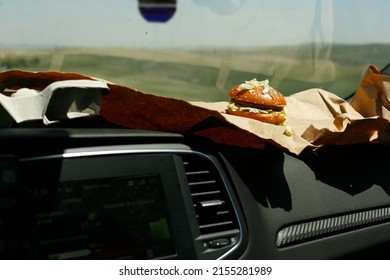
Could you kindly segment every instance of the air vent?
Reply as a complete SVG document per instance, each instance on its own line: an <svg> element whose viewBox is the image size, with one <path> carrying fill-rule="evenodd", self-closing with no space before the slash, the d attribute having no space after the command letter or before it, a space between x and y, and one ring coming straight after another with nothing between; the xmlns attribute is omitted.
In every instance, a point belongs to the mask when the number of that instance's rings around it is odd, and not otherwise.
<svg viewBox="0 0 390 280"><path fill-rule="evenodd" d="M199 228L201 235L210 234L238 229L238 221L234 210L233 205L221 176L213 162L207 158L196 155L189 156L184 156L183 161L194 207L198 222Z"/></svg>

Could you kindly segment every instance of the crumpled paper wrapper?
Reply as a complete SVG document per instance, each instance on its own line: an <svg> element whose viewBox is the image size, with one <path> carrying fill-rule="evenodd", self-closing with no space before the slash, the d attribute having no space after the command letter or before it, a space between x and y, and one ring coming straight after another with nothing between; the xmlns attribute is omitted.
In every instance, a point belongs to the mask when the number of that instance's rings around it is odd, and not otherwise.
<svg viewBox="0 0 390 280"><path fill-rule="evenodd" d="M228 102L211 103L193 102L194 105L221 112L227 121L268 141L295 154L299 154L306 149L316 149L324 146L335 145L343 145L363 143L390 143L390 127L389 123L390 117L390 77L382 74L374 67L370 65L358 89L354 95L350 103L334 94L321 89L310 89L286 97L287 102L286 111L288 119L287 124L292 130L292 136L286 136L284 127L259 122L255 120L229 115L223 113L227 106Z"/></svg>
<svg viewBox="0 0 390 280"><path fill-rule="evenodd" d="M317 149L324 146L335 145L344 145L360 143L390 143L389 115L390 77L381 74L374 66L370 66L350 104L334 94L321 89L309 89L287 97L287 107L288 125L292 131L292 136L285 135L286 127L273 125L246 118L224 114L229 102L191 102L149 94L124 86L108 83L110 93L103 96L100 111L100 115L108 121L126 127L140 129L159 130L200 136L211 140L216 143L251 148L262 148L269 143L297 155L306 149ZM73 73L8 71L0 74L0 90L7 88L19 88L24 87L36 89L42 89L55 81L71 79L96 79L91 77Z"/></svg>
<svg viewBox="0 0 390 280"><path fill-rule="evenodd" d="M359 87L350 102L351 106L357 111L365 118L375 117L379 116L388 120L390 120L390 76L385 75L381 74L379 70L373 66L370 66L367 71Z"/></svg>

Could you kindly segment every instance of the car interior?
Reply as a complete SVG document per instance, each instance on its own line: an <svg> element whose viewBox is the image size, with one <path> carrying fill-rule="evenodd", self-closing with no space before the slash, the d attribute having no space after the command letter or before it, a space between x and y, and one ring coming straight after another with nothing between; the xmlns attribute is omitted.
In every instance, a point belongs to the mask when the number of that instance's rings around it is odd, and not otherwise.
<svg viewBox="0 0 390 280"><path fill-rule="evenodd" d="M324 89L349 102L356 92L368 66L375 65L386 80L390 73L390 37L372 34L360 43L364 34L372 31L370 15L384 15L387 1L363 1L355 1L346 27L344 18L351 1L274 1L228 0L224 5L198 0L134 1L122 0L115 4L109 1L70 1L67 5L41 0L34 5L19 1L4 0L0 4L0 23L6 27L0 34L9 41L0 44L0 86L2 90L0 144L0 258L18 260L98 259L273 260L337 260L386 259L390 244L390 179L387 161L390 156L389 138L379 142L358 142L347 144L328 144L314 149L308 148L296 153L230 124L215 113L195 124L189 121L199 117L181 112L178 108L193 108L192 102L229 102L228 92L235 85L253 78L266 79L288 97L310 88ZM49 73L56 73L58 80L67 80L67 73L80 73L86 77L108 82L109 90L104 89L97 113L51 121L34 118L17 122L6 102L17 89L37 86L41 92L51 84ZM128 111L144 104L141 114L128 115L122 106L109 110L111 96L115 96L116 84L140 96L138 103L130 103ZM270 9L265 17L272 27L261 27L241 18L260 9ZM46 111L60 112L67 101L60 93ZM284 16L292 17L278 28L296 28L296 35L275 29L274 24ZM242 43L257 31L264 37L247 47ZM236 45L229 46L233 36L222 32L229 28L241 36ZM48 24L46 20L54 20L46 38L38 29ZM63 16L51 17L59 7L67 10L70 21ZM89 14L84 26L75 29L79 17ZM34 104L23 102L21 112L29 113ZM30 7L35 28L24 18ZM305 11L306 22L290 24ZM176 111L168 112L169 102L177 103ZM71 99L66 106L80 100L65 91ZM100 19L118 17L105 25ZM148 99L167 102L159 106ZM286 34L288 44L277 36ZM33 78L22 77L20 73L29 73ZM199 17L189 16L195 8ZM365 20L357 20L360 14L366 14ZM175 27L179 36L170 35ZM10 24L12 17L19 23ZM151 126L150 115L156 122ZM198 23L203 16L205 23Z"/></svg>

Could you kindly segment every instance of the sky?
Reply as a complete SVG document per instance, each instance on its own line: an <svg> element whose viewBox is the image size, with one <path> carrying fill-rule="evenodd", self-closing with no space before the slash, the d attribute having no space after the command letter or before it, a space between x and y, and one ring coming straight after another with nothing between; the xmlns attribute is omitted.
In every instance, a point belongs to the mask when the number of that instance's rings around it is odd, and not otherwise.
<svg viewBox="0 0 390 280"><path fill-rule="evenodd" d="M390 43L390 33L387 29L390 25L390 1L386 0L270 0L177 0L176 12L167 23L151 23L146 21L139 12L138 0L0 0L0 47L119 47L142 48L203 47L231 47L289 45L304 43L325 43L332 42L352 44L373 43Z"/></svg>

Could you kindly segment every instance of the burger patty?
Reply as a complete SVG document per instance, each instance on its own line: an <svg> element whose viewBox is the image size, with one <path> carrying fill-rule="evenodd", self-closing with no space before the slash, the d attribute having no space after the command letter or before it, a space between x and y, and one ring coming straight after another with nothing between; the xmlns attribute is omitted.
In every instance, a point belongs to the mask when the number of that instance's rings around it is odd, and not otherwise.
<svg viewBox="0 0 390 280"><path fill-rule="evenodd" d="M266 110L270 110L270 109L274 111L283 111L284 106L271 106L259 104L248 102L243 101L234 99L231 99L231 103L232 102L240 106L258 108L256 109Z"/></svg>

